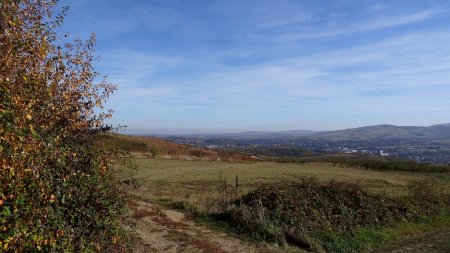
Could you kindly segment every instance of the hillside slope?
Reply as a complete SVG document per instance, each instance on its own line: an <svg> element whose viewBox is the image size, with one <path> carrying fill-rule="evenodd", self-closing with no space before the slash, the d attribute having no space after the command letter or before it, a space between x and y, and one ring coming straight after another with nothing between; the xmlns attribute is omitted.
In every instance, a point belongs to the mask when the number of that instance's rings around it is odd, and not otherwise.
<svg viewBox="0 0 450 253"><path fill-rule="evenodd" d="M443 124L441 125L435 125L427 127L413 126L377 125L343 130L323 132L315 134L312 137L325 139L335 141L358 140L410 140L441 141L446 141L450 143L450 124Z"/></svg>
<svg viewBox="0 0 450 253"><path fill-rule="evenodd" d="M213 160L236 161L259 161L260 159L255 157L235 152L218 151L203 147L196 147L188 145L179 144L153 137L130 136L124 135L115 134L111 135L105 135L103 141L104 144L116 147L123 151L130 152L133 157L145 157L150 158L154 157L170 159L195 160Z"/></svg>

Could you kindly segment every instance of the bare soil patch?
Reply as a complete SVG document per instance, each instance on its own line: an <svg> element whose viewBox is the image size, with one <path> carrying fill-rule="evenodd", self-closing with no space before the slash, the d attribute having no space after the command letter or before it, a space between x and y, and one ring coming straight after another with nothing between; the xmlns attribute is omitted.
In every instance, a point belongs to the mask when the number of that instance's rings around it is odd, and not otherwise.
<svg viewBox="0 0 450 253"><path fill-rule="evenodd" d="M198 224L187 215L181 212L175 210L165 209L157 205L141 201L134 200L129 204L133 209L132 217L135 219L136 226L135 230L139 238L139 242L135 248L135 252L186 252L233 253L241 253L264 252L265 250L251 244L229 236L227 234L211 230Z"/></svg>

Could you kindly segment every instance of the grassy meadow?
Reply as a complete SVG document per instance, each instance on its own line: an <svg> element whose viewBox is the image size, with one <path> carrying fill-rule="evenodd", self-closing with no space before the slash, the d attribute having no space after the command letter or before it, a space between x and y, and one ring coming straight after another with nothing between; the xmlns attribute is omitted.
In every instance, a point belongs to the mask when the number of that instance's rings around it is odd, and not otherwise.
<svg viewBox="0 0 450 253"><path fill-rule="evenodd" d="M271 183L294 181L301 177L315 177L324 182L334 181L356 183L369 192L382 193L391 196L404 194L408 182L424 179L431 176L417 173L377 171L342 167L325 163L289 163L204 161L196 160L192 161L164 159L155 159L137 158L133 160L138 167L134 172L126 171L122 173L123 179L131 176L136 179L140 187L130 191L137 197L159 202L175 202L180 201L192 204L199 208L205 207L210 208L209 204L215 199L220 198L223 191L223 186L225 179L230 189L235 187L236 175L238 179L238 193L241 195L264 184Z"/></svg>

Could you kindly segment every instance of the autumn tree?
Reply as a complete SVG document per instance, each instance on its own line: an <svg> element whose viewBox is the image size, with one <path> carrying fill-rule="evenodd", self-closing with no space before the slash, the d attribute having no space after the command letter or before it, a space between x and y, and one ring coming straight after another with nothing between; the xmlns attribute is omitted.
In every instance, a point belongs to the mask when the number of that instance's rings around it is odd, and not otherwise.
<svg viewBox="0 0 450 253"><path fill-rule="evenodd" d="M78 39L70 43L66 35L61 36L55 32L63 20L66 7L58 14L54 14L57 0L1 0L0 6L0 251L8 252L53 251L100 251L104 252L124 250L124 241L119 220L123 213L125 201L115 180L112 163L115 158L110 152L93 144L101 133L110 131L103 121L112 115L110 111L103 111L103 104L115 87L104 80L100 81L93 67L95 36L86 41Z"/></svg>

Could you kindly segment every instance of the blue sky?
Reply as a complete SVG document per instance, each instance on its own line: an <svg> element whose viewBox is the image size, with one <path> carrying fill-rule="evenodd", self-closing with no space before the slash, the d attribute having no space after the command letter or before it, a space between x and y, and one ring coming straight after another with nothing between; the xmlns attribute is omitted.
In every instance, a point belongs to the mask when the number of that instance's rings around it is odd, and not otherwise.
<svg viewBox="0 0 450 253"><path fill-rule="evenodd" d="M298 129L326 130L341 129L375 124L426 125L450 122L450 1L269 1L232 0L210 1L190 0L144 0L140 1L84 0L70 1L64 0L59 5L69 5L70 9L62 28L73 36L85 38L91 33L97 34L97 51L102 60L96 63L96 69L118 86L118 90L111 98L107 105L115 110L114 119L109 123L127 125L127 133L231 132L253 130L272 131Z"/></svg>

